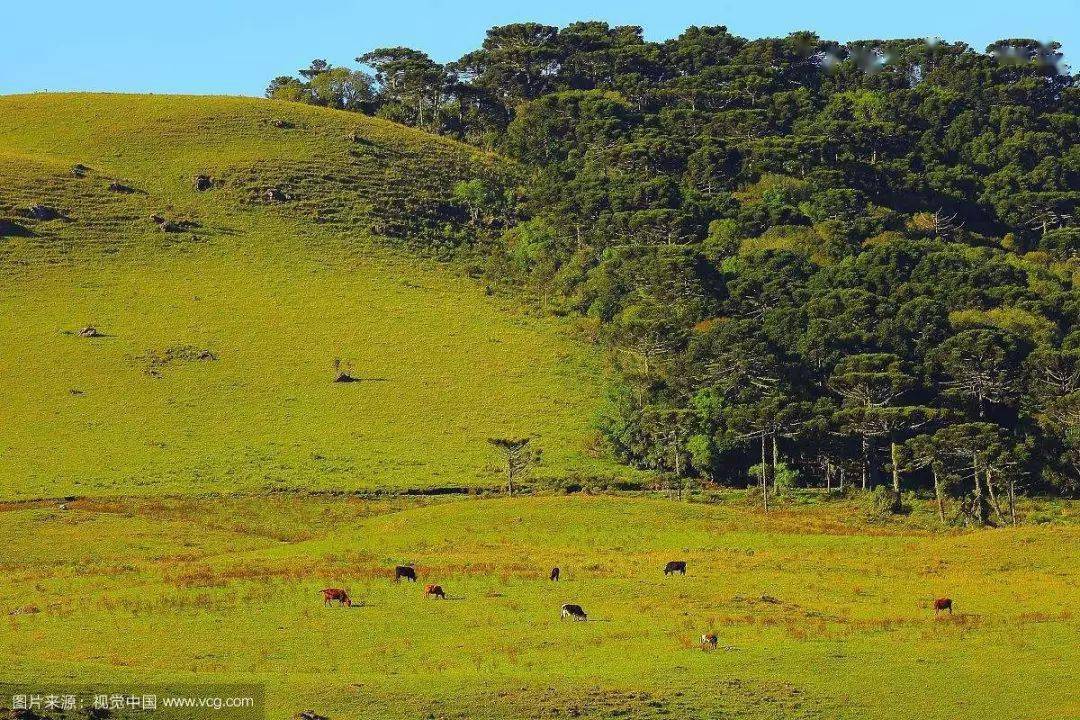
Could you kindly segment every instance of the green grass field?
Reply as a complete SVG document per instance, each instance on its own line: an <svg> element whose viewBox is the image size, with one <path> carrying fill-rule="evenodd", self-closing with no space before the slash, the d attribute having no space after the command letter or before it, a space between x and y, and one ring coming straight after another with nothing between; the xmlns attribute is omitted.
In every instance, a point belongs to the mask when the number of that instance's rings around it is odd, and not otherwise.
<svg viewBox="0 0 1080 720"><path fill-rule="evenodd" d="M895 526L868 531L849 504L776 512L767 519L744 504L702 505L659 499L565 496L427 502L336 500L286 495L208 499L92 500L7 508L2 517L5 558L0 604L41 610L7 617L0 645L9 677L61 682L255 680L266 685L271 717L285 717L309 707L331 717L589 717L882 718L1059 718L1076 716L1077 617L1076 526L1025 527L990 532L930 534ZM391 582L389 567L415 561L421 581L442 583L449 599L423 598L419 585ZM348 588L357 606L325 608L316 591L326 586ZM558 620L563 602L579 602L591 616L587 624ZM943 593L955 598L957 614L935 619L929 601ZM689 561L688 576L663 577L663 563L676 557ZM719 649L703 653L697 636L710 629L719 634ZM545 577L554 564L565 572L557 585Z"/></svg>
<svg viewBox="0 0 1080 720"><path fill-rule="evenodd" d="M241 488L390 489L484 486L502 483L487 437L505 434L532 435L545 453L541 474L618 472L612 465L586 456L587 427L602 388L592 352L573 345L556 323L529 318L482 294L474 283L377 256L327 264L311 258L220 251L204 246L160 263L134 262L89 263L49 268L0 288L0 331L6 339L0 354L7 371L0 383L0 403L5 409L5 432L0 444L0 483L7 498L102 494L227 491ZM359 382L333 383L335 358L348 365ZM74 332L90 324L106 336L85 339ZM217 359L197 359L203 349Z"/></svg>
<svg viewBox="0 0 1080 720"><path fill-rule="evenodd" d="M452 267L407 256L380 242L422 225L426 206L446 199L455 180L508 170L499 159L378 120L304 106L230 98L39 95L0 97L0 616L0 683L255 682L266 687L269 718L287 718L308 707L332 718L876 718L1048 720L1080 716L1078 523L1074 503L1025 503L1025 526L987 531L939 530L928 508L889 522L868 522L859 500L787 502L766 516L735 491L708 505L641 494L415 497L400 490L491 489L503 482L488 437L531 434L544 452L539 479L636 477L592 450L590 419L603 401L605 368L601 353L575 340L569 322L535 315ZM357 606L324 608L318 589L347 587ZM580 602L591 616L587 624L558 620L561 603ZM390 567L415 562L420 585L391 582ZM148 218L152 213L193 224L181 233L163 233ZM257 201L264 187L284 186L296 199L272 205ZM54 221L29 220L21 210L37 202L61 211ZM930 602L943 594L956 600L956 615L935 618ZM660 569L672 558L689 561L687 577L664 577ZM710 629L719 635L718 650L703 652L696 639ZM423 582L443 584L448 600L423 598ZM333 383L335 358L361 381ZM198 194L191 179L204 172L219 183ZM561 583L546 580L553 564L564 569ZM91 324L103 337L76 334Z"/></svg>

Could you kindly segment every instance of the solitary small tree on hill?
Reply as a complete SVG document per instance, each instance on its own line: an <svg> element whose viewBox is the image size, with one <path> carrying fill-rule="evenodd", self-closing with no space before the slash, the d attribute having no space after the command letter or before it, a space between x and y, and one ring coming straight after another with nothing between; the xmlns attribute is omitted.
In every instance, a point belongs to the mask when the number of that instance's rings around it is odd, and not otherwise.
<svg viewBox="0 0 1080 720"><path fill-rule="evenodd" d="M530 438L491 438L487 441L504 455L506 462L507 486L508 494L512 496L514 491L515 481L527 473L530 467L538 463L540 458L540 451L529 447Z"/></svg>

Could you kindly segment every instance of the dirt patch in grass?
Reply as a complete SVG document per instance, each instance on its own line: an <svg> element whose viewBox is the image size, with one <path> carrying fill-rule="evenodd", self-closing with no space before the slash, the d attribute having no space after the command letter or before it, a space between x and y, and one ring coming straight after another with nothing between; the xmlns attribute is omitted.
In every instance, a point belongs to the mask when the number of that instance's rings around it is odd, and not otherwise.
<svg viewBox="0 0 1080 720"><path fill-rule="evenodd" d="M142 367L144 372L151 377L160 377L163 370L167 367L178 362L212 362L218 359L216 354L209 349L188 345L178 345L159 350L151 349L130 358L131 365Z"/></svg>

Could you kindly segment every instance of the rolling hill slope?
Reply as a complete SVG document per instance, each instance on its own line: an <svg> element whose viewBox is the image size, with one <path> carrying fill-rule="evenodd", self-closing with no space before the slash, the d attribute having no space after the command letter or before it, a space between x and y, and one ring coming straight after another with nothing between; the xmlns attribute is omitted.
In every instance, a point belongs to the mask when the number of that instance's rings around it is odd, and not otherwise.
<svg viewBox="0 0 1080 720"><path fill-rule="evenodd" d="M274 488L358 489L481 486L500 483L488 436L533 434L546 455L540 474L610 473L615 467L584 452L589 423L602 389L595 355L570 340L562 324L532 317L446 269L379 249L375 236L427 244L440 223L455 222L449 197L455 181L507 171L498 159L384 121L306 106L249 99L97 95L38 95L0 97L0 331L5 339L0 352L0 406L5 408L0 450L0 495L7 498ZM52 220L30 217L34 204L56 213ZM210 189L196 191L196 175L212 177ZM360 381L334 383L339 369ZM80 337L85 326L95 326L101 337ZM273 187L286 199L264 197Z"/></svg>
<svg viewBox="0 0 1080 720"><path fill-rule="evenodd" d="M0 97L0 233L9 239L3 255L18 261L17 252L35 247L51 258L80 245L99 245L114 251L131 239L161 235L151 215L192 223L190 233L201 237L228 234L260 221L301 220L352 233L367 232L411 241L455 219L448 198L455 182L476 177L497 178L511 170L505 162L454 142L377 119L303 105L241 98L72 94L42 94ZM26 208L39 203L56 210L59 219L46 222L25 217ZM197 193L192 185L197 174L211 177L211 189ZM274 187L285 197L268 201L265 193Z"/></svg>

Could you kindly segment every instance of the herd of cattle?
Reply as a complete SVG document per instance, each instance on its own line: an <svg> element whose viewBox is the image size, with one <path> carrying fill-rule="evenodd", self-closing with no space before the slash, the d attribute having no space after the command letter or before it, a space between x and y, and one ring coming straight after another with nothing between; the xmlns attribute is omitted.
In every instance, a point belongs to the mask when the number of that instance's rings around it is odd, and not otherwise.
<svg viewBox="0 0 1080 720"><path fill-rule="evenodd" d="M346 590L339 588L327 588L320 591L324 599L324 605L328 606L336 602L343 606L352 607L352 601ZM580 604L568 603L561 606L560 619L570 618L576 621L585 621L589 618ZM415 568L409 564L394 567L394 581L399 582L403 579L416 582L417 576ZM665 576L675 574L686 575L686 561L669 561L665 566L663 571ZM936 617L942 611L954 612L951 598L938 598L932 602ZM425 584L423 595L446 599L446 595L441 585L435 584ZM716 648L719 637L713 632L702 634L700 640L703 649ZM559 581L561 572L559 567L553 567L549 576L551 581Z"/></svg>

